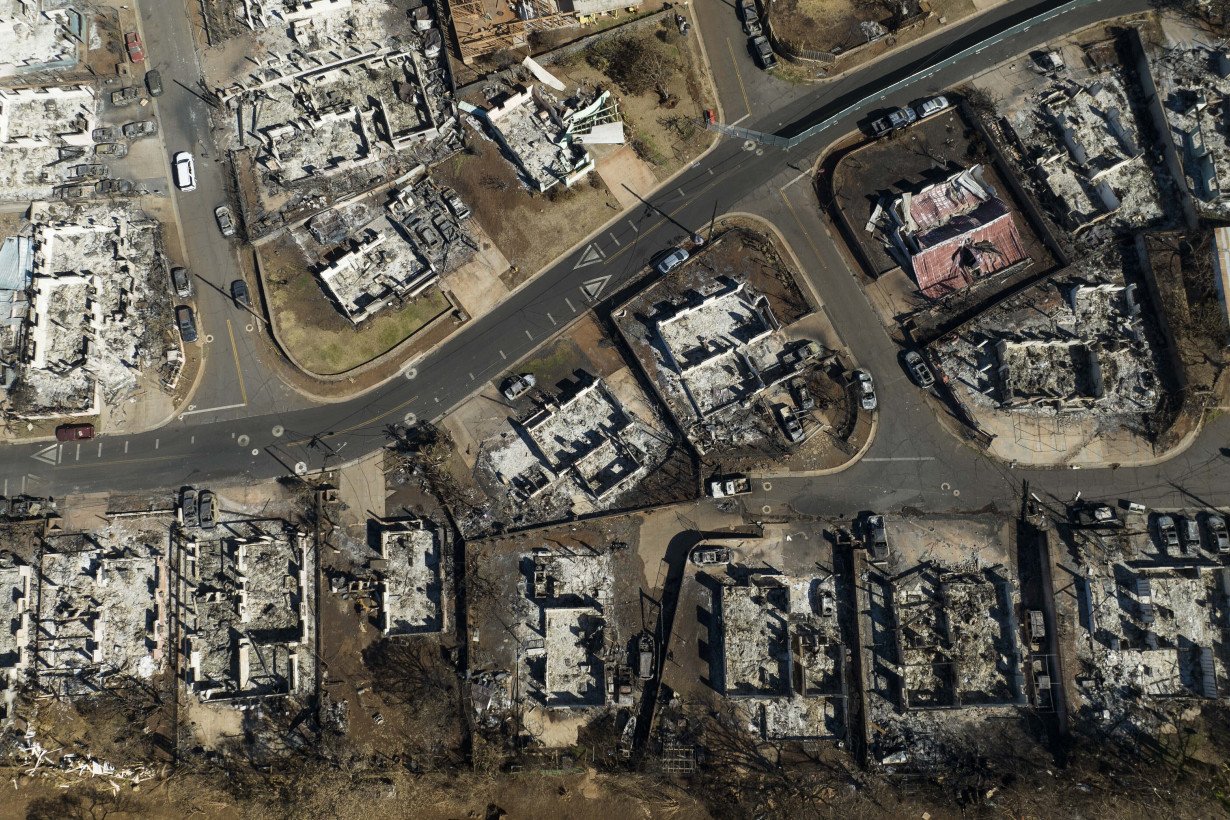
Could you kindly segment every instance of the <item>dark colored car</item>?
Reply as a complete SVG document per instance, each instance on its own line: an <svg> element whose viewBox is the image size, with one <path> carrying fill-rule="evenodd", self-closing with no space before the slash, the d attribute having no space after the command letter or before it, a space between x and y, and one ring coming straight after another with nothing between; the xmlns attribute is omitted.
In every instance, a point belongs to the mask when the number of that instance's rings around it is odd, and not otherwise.
<svg viewBox="0 0 1230 820"><path fill-rule="evenodd" d="M776 66L777 62L776 57L767 38L761 35L750 38L750 46L757 66L764 70L770 70Z"/></svg>
<svg viewBox="0 0 1230 820"><path fill-rule="evenodd" d="M189 306L181 305L176 308L176 319L179 331L184 342L195 342L198 337L198 333L193 311Z"/></svg>
<svg viewBox="0 0 1230 820"><path fill-rule="evenodd" d="M152 97L160 96L163 92L163 88L162 79L159 71L155 69L147 72L145 76L145 80L148 91Z"/></svg>
<svg viewBox="0 0 1230 820"><path fill-rule="evenodd" d="M202 528L210 529L217 525L217 506L215 494L208 490L202 490L199 496L199 523Z"/></svg>
<svg viewBox="0 0 1230 820"><path fill-rule="evenodd" d="M246 283L241 279L236 279L231 283L230 288L231 297L237 305L247 308L250 304L249 292Z"/></svg>
<svg viewBox="0 0 1230 820"><path fill-rule="evenodd" d="M79 424L66 424L58 426L55 431L56 439L62 442L76 441L92 439L95 434L95 429L92 424L84 423Z"/></svg>
<svg viewBox="0 0 1230 820"><path fill-rule="evenodd" d="M181 517L183 526L188 527L196 527L199 523L198 500L198 493L194 488L188 487L182 491L180 509Z"/></svg>

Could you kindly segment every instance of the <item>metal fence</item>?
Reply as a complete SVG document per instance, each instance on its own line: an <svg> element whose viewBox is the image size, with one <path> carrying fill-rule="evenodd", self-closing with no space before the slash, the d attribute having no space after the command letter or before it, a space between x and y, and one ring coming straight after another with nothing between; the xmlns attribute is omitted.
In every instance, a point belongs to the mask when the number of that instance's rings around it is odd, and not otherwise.
<svg viewBox="0 0 1230 820"><path fill-rule="evenodd" d="M713 123L708 128L735 137L788 150L818 135L837 122L862 108L866 101L873 96L886 96L934 74L1004 41L1027 31L1034 25L1047 22L1069 11L1098 3L1102 0L1065 0L1046 4L1047 8L967 47L956 53L935 62L928 62L908 75L883 87L867 89L858 101L823 117L814 124L793 136L786 136Z"/></svg>

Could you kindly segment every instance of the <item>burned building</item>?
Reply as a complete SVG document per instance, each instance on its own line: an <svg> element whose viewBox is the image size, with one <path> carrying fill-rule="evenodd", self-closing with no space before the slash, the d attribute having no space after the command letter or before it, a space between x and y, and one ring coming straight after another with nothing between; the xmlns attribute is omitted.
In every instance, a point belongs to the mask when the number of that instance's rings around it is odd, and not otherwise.
<svg viewBox="0 0 1230 820"><path fill-rule="evenodd" d="M845 736L846 694L843 672L845 653L837 622L834 577L789 577L764 573L751 575L744 583L724 583L718 600L721 649L721 692L736 700L767 740L801 740Z"/></svg>
<svg viewBox="0 0 1230 820"><path fill-rule="evenodd" d="M1116 275L1098 281L1071 277L1036 286L997 305L934 346L944 370L957 382L960 399L977 406L1048 415L1087 411L1103 415L1151 413L1161 398L1155 353L1146 332L1135 284L1126 284Z"/></svg>
<svg viewBox="0 0 1230 820"><path fill-rule="evenodd" d="M112 677L150 680L161 666L165 651L166 573L164 545L144 543L109 531L96 534L48 535L38 566L38 601L30 649L32 678L40 688L62 697L89 695L102 689Z"/></svg>
<svg viewBox="0 0 1230 820"><path fill-rule="evenodd" d="M974 165L955 174L942 182L926 186L915 193L907 192L873 214L872 219L891 240L895 254L904 268L912 271L919 290L928 298L937 299L964 288L978 279L1008 270L1029 260L1012 211L987 182L982 173L982 166Z"/></svg>
<svg viewBox="0 0 1230 820"><path fill-rule="evenodd" d="M5 157L0 169L0 202L27 202L52 199L57 189L72 182L75 167L85 162L93 143L91 133L97 124L98 100L94 89L86 84L57 87L10 89L0 88L0 156Z"/></svg>
<svg viewBox="0 0 1230 820"><path fill-rule="evenodd" d="M390 637L439 633L443 630L442 585L440 562L440 534L425 520L386 523L380 527L380 553L377 588L379 599L381 628L384 635Z"/></svg>
<svg viewBox="0 0 1230 820"><path fill-rule="evenodd" d="M242 706L265 698L306 695L314 689L314 635L315 557L307 536L284 522L273 520L229 524L213 533L205 531L181 537L175 545L176 616L183 639L181 666L186 689L202 702L228 702Z"/></svg>

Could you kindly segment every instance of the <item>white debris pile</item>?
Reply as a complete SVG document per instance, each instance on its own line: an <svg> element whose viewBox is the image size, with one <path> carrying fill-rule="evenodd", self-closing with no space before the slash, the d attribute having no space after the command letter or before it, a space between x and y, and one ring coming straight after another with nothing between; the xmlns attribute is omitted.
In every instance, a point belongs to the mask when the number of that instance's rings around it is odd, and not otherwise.
<svg viewBox="0 0 1230 820"><path fill-rule="evenodd" d="M612 507L624 493L634 488L667 455L672 440L657 418L642 419L602 379L586 374L561 397L545 399L540 407L526 418L511 421L514 432L486 442L480 468L506 489L504 493L519 509L538 508L542 513L585 512Z"/></svg>
<svg viewBox="0 0 1230 820"><path fill-rule="evenodd" d="M1073 276L1044 283L1004 301L934 346L942 367L952 378L960 399L977 406L1048 416L1088 411L1102 417L1143 415L1155 410L1160 400L1157 358L1144 326L1135 285L1126 284L1119 274L1103 274L1095 280Z"/></svg>
<svg viewBox="0 0 1230 820"><path fill-rule="evenodd" d="M32 259L29 310L21 327L16 381L9 393L10 406L17 414L28 417L53 417L96 414L102 405L115 405L141 388L161 382L163 390L172 390L183 362L178 340L170 334L173 321L158 224L136 211L113 207L89 213L41 203L31 207Z"/></svg>
<svg viewBox="0 0 1230 820"><path fill-rule="evenodd" d="M1020 159L1043 190L1062 223L1076 233L1103 222L1113 227L1142 227L1162 221L1163 213L1156 181L1145 146L1147 132L1137 120L1129 94L1130 83L1121 65L1098 62L1099 71L1092 77L1076 78L1066 66L1043 90L1025 92L1022 99L1005 101L1000 109L1013 136L1025 153Z"/></svg>
<svg viewBox="0 0 1230 820"><path fill-rule="evenodd" d="M61 745L46 746L39 740L35 731L29 728L18 740L15 746L17 752L30 767L23 771L28 776L75 776L79 778L106 778L117 794L122 785L134 786L158 776L160 772L153 767L142 764L118 767L109 762L101 760L91 755L65 751Z"/></svg>
<svg viewBox="0 0 1230 820"><path fill-rule="evenodd" d="M1224 219L1230 215L1230 47L1171 41L1152 56L1151 66L1175 146L1183 166L1188 190L1192 193L1198 209L1207 217Z"/></svg>
<svg viewBox="0 0 1230 820"><path fill-rule="evenodd" d="M87 85L20 89L0 89L0 155L4 160L0 165L0 202L26 202L51 199L59 187L70 181L75 167L85 162L92 143L91 132L97 124L98 104L96 92Z"/></svg>

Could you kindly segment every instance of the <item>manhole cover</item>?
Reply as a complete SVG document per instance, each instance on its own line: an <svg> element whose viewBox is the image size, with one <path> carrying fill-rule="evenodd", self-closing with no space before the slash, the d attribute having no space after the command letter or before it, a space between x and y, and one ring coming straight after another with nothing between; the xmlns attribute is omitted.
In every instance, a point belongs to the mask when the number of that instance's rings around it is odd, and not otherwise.
<svg viewBox="0 0 1230 820"><path fill-rule="evenodd" d="M417 376L417 368L413 367L407 367L403 372L404 377L408 380L414 380Z"/></svg>
<svg viewBox="0 0 1230 820"><path fill-rule="evenodd" d="M307 466L306 462L300 461L294 465L294 471L296 475L302 476L306 474L307 470Z"/></svg>
<svg viewBox="0 0 1230 820"><path fill-rule="evenodd" d="M772 507L769 505L765 505L761 507L764 514L768 514L771 513Z"/></svg>
<svg viewBox="0 0 1230 820"><path fill-rule="evenodd" d="M285 433L283 425L277 425L272 428L271 432L274 437L280 437Z"/></svg>
<svg viewBox="0 0 1230 820"><path fill-rule="evenodd" d="M408 426L413 426L417 421L417 416L414 412L410 412L405 414L403 418L404 424Z"/></svg>
<svg viewBox="0 0 1230 820"><path fill-rule="evenodd" d="M250 453L254 456L258 456L260 452L259 448L253 448Z"/></svg>
<svg viewBox="0 0 1230 820"><path fill-rule="evenodd" d="M250 441L250 437L245 434L238 436L237 441L238 445L242 447L246 447Z"/></svg>
<svg viewBox="0 0 1230 820"><path fill-rule="evenodd" d="M767 481L762 483L763 491L768 492L772 490L772 483Z"/></svg>

